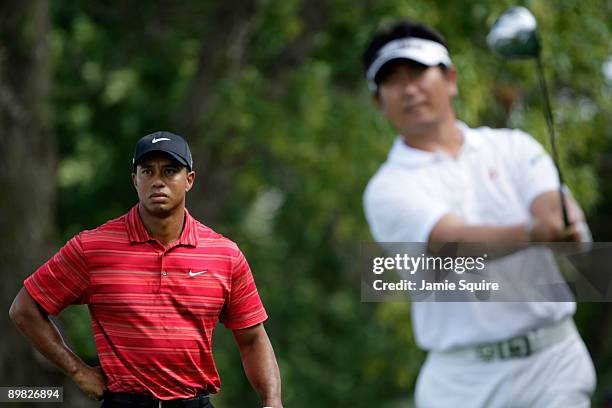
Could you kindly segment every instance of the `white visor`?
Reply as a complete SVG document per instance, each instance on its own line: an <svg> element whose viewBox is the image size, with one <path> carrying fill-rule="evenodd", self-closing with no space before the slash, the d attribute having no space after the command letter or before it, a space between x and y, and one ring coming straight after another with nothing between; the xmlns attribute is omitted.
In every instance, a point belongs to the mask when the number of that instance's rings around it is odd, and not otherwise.
<svg viewBox="0 0 612 408"><path fill-rule="evenodd" d="M453 66L447 49L441 43L426 39L411 37L393 40L379 50L374 61L367 70L367 78L369 87L372 92L376 91L378 87L375 81L376 76L379 71L387 62L397 59L408 59L427 66L443 65L447 67Z"/></svg>

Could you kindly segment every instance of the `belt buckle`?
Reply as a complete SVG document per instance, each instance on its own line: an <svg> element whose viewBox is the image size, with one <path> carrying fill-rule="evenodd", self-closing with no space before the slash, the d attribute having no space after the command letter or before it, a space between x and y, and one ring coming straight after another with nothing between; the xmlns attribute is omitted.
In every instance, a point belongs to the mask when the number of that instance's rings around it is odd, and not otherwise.
<svg viewBox="0 0 612 408"><path fill-rule="evenodd" d="M532 353L531 345L528 337L524 335L497 343L479 345L476 349L477 357L483 361L488 362L492 361L497 358L501 359L501 360L513 358L521 358L530 356Z"/></svg>
<svg viewBox="0 0 612 408"><path fill-rule="evenodd" d="M528 337L524 335L510 339L505 342L500 343L500 355L502 359L511 358L521 358L530 356L532 354L531 345Z"/></svg>
<svg viewBox="0 0 612 408"><path fill-rule="evenodd" d="M484 344L486 345L477 346L476 351L477 357L486 362L488 362L492 361L495 357L496 353L495 346L490 344Z"/></svg>

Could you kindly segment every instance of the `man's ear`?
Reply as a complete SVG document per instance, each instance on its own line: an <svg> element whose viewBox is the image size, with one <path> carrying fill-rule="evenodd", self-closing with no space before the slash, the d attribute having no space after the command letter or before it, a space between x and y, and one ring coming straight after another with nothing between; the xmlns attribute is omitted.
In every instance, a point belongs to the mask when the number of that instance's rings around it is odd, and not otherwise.
<svg viewBox="0 0 612 408"><path fill-rule="evenodd" d="M457 76L457 72L455 68L451 66L447 70L446 74L449 88L449 93L451 97L454 97L458 95Z"/></svg>
<svg viewBox="0 0 612 408"><path fill-rule="evenodd" d="M374 92L376 93L372 93L372 100L378 109L382 109L382 100L379 92Z"/></svg>
<svg viewBox="0 0 612 408"><path fill-rule="evenodd" d="M186 192L190 191L193 186L196 176L196 172L195 171L191 171L186 174L187 182L185 190Z"/></svg>
<svg viewBox="0 0 612 408"><path fill-rule="evenodd" d="M133 172L131 175L134 188L137 189L137 180L136 173Z"/></svg>
<svg viewBox="0 0 612 408"><path fill-rule="evenodd" d="M383 96L382 98L380 91L372 94L372 100L373 102L376 106L378 110L383 116L383 117L387 118L386 106L384 100Z"/></svg>

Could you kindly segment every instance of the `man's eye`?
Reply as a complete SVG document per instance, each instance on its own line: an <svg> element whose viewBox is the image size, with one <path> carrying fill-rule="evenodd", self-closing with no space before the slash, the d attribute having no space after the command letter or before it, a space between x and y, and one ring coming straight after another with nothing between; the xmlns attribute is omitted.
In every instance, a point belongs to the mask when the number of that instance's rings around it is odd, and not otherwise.
<svg viewBox="0 0 612 408"><path fill-rule="evenodd" d="M166 174L174 174L176 173L176 169L171 168L167 168L169 169L166 169Z"/></svg>
<svg viewBox="0 0 612 408"><path fill-rule="evenodd" d="M151 170L149 169L143 169L142 172L144 174L150 174L151 172Z"/></svg>
<svg viewBox="0 0 612 408"><path fill-rule="evenodd" d="M419 67L413 70L412 75L414 77L419 77L423 75L426 71L428 67L424 66L420 67Z"/></svg>
<svg viewBox="0 0 612 408"><path fill-rule="evenodd" d="M388 76L385 81L389 83L396 83L400 81L401 77L399 74L395 73Z"/></svg>

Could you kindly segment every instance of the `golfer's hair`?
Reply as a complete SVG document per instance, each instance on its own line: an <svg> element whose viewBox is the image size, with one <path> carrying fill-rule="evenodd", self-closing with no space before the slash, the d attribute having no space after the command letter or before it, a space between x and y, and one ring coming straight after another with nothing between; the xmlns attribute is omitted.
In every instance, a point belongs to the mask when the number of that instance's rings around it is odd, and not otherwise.
<svg viewBox="0 0 612 408"><path fill-rule="evenodd" d="M441 43L448 51L448 45L443 36L431 28L423 24L406 19L392 23L375 32L372 37L368 45L362 55L362 61L364 69L366 72L375 59L378 51L389 42L399 38L413 37L426 39Z"/></svg>

